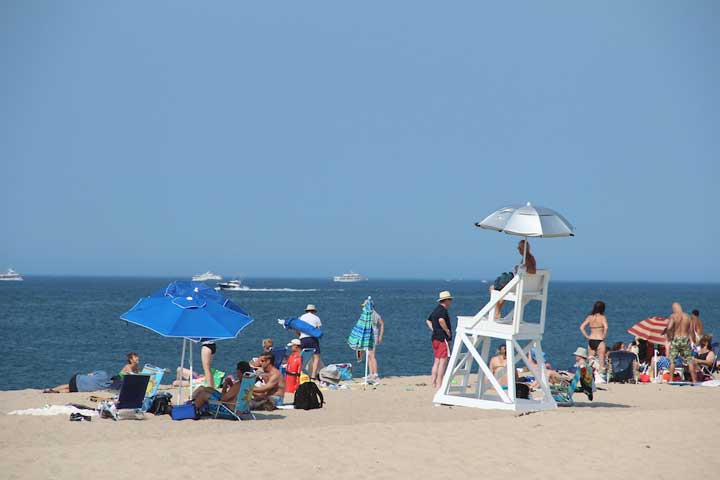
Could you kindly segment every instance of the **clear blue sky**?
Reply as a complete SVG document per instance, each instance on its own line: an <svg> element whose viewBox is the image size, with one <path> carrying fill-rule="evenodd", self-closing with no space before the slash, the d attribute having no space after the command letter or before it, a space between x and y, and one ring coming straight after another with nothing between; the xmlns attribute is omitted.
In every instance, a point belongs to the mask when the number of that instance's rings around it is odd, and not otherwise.
<svg viewBox="0 0 720 480"><path fill-rule="evenodd" d="M502 205L528 201L560 210L577 226L576 238L536 240L533 245L540 266L551 267L557 280L720 281L718 187L720 180L720 3L715 1L578 3L569 2L235 2L160 1L144 2L6 0L0 3L0 154L1 165L0 268L11 266L26 274L187 275L207 270L250 276L327 276L354 269L371 277L488 278L514 265L516 238L474 228L472 224Z"/></svg>

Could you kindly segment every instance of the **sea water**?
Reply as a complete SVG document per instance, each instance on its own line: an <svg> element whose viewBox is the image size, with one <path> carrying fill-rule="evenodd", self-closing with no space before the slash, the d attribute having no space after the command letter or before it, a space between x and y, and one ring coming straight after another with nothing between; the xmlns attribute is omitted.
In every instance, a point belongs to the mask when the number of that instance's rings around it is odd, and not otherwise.
<svg viewBox="0 0 720 480"><path fill-rule="evenodd" d="M174 279L150 278L30 277L23 282L0 282L0 329L4 338L0 345L0 389L42 388L68 382L72 374L100 370L115 373L123 367L126 352L136 351L142 361L173 370L179 365L182 343L181 339L165 338L149 330L120 320L120 315L134 306L138 299L164 287ZM222 293L252 314L254 320L236 339L219 341L213 366L230 373L239 360L247 360L260 354L262 338L272 338L277 346L283 346L295 336L277 324L277 319L301 315L307 303L315 304L323 324L324 335L321 341L322 358L325 363L353 362L357 375L364 370L347 345L347 338L361 311L361 302L371 294L386 325L383 342L377 349L380 376L429 374L432 363L431 335L424 321L435 305L438 292L449 289L455 298L450 310L454 327L457 315L474 315L489 300L488 284L477 281L455 281L373 280L356 283L335 283L329 280L297 279L247 279L243 280L253 290ZM573 362L572 352L579 346L588 346L578 328L596 300L606 301L609 326L608 343L632 340L626 329L647 316L668 316L672 301L679 301L687 312L697 308L708 332L720 333L720 285L612 283L577 283L552 281L550 285L546 329L543 344L549 361L556 367L567 367ZM200 368L198 345L195 346L194 369Z"/></svg>

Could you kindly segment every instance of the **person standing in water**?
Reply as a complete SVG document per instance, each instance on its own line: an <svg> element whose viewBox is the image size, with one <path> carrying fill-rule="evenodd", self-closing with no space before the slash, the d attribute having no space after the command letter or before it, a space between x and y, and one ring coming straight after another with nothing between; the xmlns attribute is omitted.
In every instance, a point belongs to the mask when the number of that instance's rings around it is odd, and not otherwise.
<svg viewBox="0 0 720 480"><path fill-rule="evenodd" d="M600 374L604 373L605 367L605 359L607 347L605 340L607 336L608 328L607 320L605 316L605 303L601 301L596 301L593 306L592 312L585 319L580 326L580 330L585 338L588 340L588 347L589 355L598 357ZM585 327L589 327L590 331L588 335Z"/></svg>

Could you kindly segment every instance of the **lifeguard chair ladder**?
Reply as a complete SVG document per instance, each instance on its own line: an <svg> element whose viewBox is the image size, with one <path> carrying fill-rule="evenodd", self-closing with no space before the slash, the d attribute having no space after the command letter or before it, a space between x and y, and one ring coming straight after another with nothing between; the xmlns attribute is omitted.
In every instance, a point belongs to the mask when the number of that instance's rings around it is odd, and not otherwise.
<svg viewBox="0 0 720 480"><path fill-rule="evenodd" d="M541 344L546 320L547 297L550 274L549 270L539 270L534 274L529 274L522 270L500 291L492 291L490 300L475 316L459 316L449 363L440 388L434 396L433 403L489 409L500 409L518 411L529 411L553 409L557 407L548 385ZM507 388L503 388L489 369L491 355L490 346L492 339L504 339L507 350ZM537 380L542 397L534 399L516 398L516 368L518 364L526 366ZM524 322L525 307L532 301L540 301L540 323ZM513 309L505 318L494 319L496 305L501 300L514 303ZM475 384L471 383L471 373L475 364L479 366ZM528 360L531 348L535 349L537 363Z"/></svg>

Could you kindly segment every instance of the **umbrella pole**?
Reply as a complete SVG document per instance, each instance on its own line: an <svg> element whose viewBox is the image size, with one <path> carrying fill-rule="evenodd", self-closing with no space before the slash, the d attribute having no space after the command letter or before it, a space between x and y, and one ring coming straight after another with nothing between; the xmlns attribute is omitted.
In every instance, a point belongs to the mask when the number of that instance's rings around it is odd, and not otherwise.
<svg viewBox="0 0 720 480"><path fill-rule="evenodd" d="M183 338L183 344L181 358L181 362L180 369L178 369L177 373L178 387L178 391L177 404L180 404L181 400L181 394L182 388L183 376L182 372L183 372L185 356L186 346L186 340L187 339Z"/></svg>
<svg viewBox="0 0 720 480"><path fill-rule="evenodd" d="M368 371L369 367L368 364L369 354L369 350L367 349L364 351L366 352L365 365L365 380L364 384L367 385L368 383Z"/></svg>
<svg viewBox="0 0 720 480"><path fill-rule="evenodd" d="M189 352L190 374L190 383L189 398L192 398L193 388L193 360L192 356L193 352L193 345L191 341L190 340L189 347Z"/></svg>

